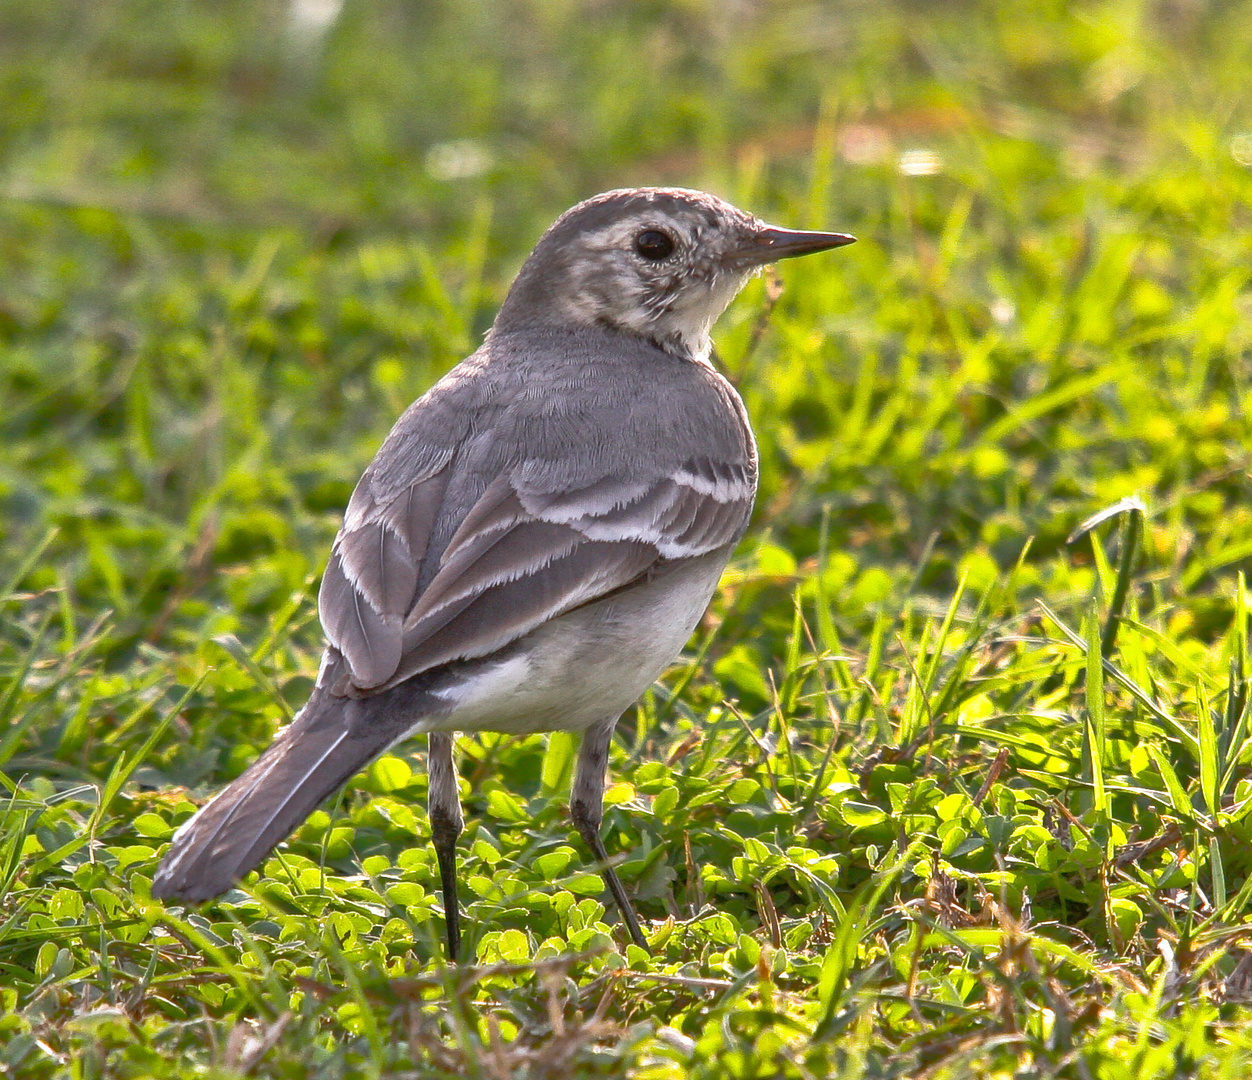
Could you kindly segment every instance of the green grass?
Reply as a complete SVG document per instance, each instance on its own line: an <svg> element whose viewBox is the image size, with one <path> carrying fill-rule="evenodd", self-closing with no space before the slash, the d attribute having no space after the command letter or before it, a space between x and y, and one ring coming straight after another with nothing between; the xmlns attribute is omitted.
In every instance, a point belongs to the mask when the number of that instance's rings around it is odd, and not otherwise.
<svg viewBox="0 0 1252 1080"><path fill-rule="evenodd" d="M349 3L325 38L294 33L282 3L34 4L0 3L0 1077L75 1077L877 1077L1241 1078L1252 1072L1252 663L1246 579L1252 560L1252 10L1241 4L882 3ZM419 745L374 765L236 892L196 911L152 903L150 879L171 831L258 752L309 691L320 649L315 586L352 484L401 408L474 346L526 251L556 212L597 189L644 181L706 186L781 224L848 229L862 243L753 283L719 326L718 354L745 396L761 442L763 480L756 520L689 652L619 725L605 834L650 929L652 956L627 944L567 817L569 741L486 737L460 742L469 971L447 971Z"/></svg>

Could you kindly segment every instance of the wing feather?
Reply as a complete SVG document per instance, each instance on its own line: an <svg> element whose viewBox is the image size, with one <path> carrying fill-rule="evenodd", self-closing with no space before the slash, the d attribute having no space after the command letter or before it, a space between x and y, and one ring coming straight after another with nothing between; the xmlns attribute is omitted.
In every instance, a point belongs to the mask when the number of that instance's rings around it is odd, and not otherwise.
<svg viewBox="0 0 1252 1080"><path fill-rule="evenodd" d="M403 619L415 601L420 570L447 483L446 468L433 475L422 479L382 506L375 501L366 477L354 493L322 581L319 597L319 615L328 640L344 655L356 686L379 686L393 676L403 652Z"/></svg>
<svg viewBox="0 0 1252 1080"><path fill-rule="evenodd" d="M586 536L567 526L532 520L520 522L506 532L498 534L490 545L467 545L458 550L426 589L406 620L406 629L412 628L441 607L466 595L478 594L493 586L504 585L519 578L538 575L553 562L566 556L586 541Z"/></svg>
<svg viewBox="0 0 1252 1080"><path fill-rule="evenodd" d="M319 613L327 638L342 653L352 672L354 681L362 685L377 685L390 677L399 662L401 654L400 619L396 616L385 616L374 607L354 582L348 569L344 567L341 550L335 549L325 572L319 596Z"/></svg>
<svg viewBox="0 0 1252 1080"><path fill-rule="evenodd" d="M540 471L523 464L496 477L467 511L441 553L435 573L421 570L447 483L446 469L397 493L386 506L351 506L322 585L322 618L329 638L347 660L354 692L375 692L445 663L486 656L562 614L628 586L646 576L657 564L698 557L734 545L746 526L755 490L752 466L699 459L665 475L647 478L606 475L572 490L544 491L526 479Z"/></svg>
<svg viewBox="0 0 1252 1080"><path fill-rule="evenodd" d="M454 604L455 614L445 620L446 608L413 625L406 637L406 651L392 684L445 663L488 655L556 617L632 583L657 562L656 552L648 545L635 542L608 544L584 542L546 565L542 571L521 576L460 597Z"/></svg>

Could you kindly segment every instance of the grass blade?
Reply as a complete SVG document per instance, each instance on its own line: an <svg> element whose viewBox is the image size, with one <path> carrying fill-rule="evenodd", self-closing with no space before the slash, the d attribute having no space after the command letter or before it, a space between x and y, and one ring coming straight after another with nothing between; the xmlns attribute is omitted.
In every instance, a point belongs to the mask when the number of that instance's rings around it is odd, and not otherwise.
<svg viewBox="0 0 1252 1080"><path fill-rule="evenodd" d="M1084 763L1094 792L1094 808L1097 814L1103 816L1107 814L1108 804L1104 781L1106 761L1106 732L1103 669L1100 647L1098 612L1093 603L1087 622L1087 639L1086 644L1087 662L1085 691L1087 712L1087 719L1084 731Z"/></svg>

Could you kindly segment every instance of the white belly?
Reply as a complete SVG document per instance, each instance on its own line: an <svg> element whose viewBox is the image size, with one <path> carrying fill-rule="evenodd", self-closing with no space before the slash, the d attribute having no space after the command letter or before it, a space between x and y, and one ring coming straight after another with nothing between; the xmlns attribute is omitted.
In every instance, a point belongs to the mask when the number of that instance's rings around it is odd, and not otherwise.
<svg viewBox="0 0 1252 1080"><path fill-rule="evenodd" d="M638 699L680 652L704 612L719 579L724 560L718 555L711 560L693 563L654 582L575 611L533 631L507 659L475 668L465 679L438 693L452 708L448 714L416 724L413 733L435 729L465 731L485 730L518 733L558 730L581 731L594 724L616 718Z"/></svg>

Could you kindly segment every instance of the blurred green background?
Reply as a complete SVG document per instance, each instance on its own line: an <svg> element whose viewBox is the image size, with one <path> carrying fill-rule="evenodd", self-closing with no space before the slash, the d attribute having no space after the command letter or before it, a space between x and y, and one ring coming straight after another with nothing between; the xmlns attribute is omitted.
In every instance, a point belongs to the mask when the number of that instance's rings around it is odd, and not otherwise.
<svg viewBox="0 0 1252 1080"><path fill-rule="evenodd" d="M0 2L0 773L10 797L0 838L0 1076L439 1075L443 1076L1247 1076L1245 926L1250 798L1246 571L1252 552L1248 473L1252 448L1252 6L1234 2L610 2ZM399 750L305 827L261 881L200 912L163 911L146 893L172 825L248 762L309 690L321 645L313 597L350 488L400 410L478 343L521 260L556 214L595 191L638 183L705 187L778 224L850 230L861 243L754 281L718 326L718 357L746 399L762 445L762 491L754 524L689 655L621 726L608 840L656 935L651 959L617 941L564 811L568 743L486 738L461 745L472 948L520 967L459 991L433 975L440 922L417 747ZM1147 507L1094 535L1066 543L1083 519L1135 494Z"/></svg>

